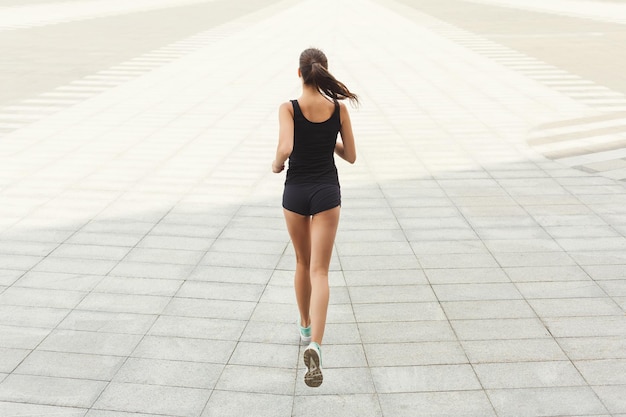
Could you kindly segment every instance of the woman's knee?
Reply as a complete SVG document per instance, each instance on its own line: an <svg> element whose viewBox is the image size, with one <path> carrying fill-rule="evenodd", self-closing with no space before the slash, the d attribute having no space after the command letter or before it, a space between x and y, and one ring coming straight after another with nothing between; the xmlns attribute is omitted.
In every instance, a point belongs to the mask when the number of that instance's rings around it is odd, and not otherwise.
<svg viewBox="0 0 626 417"><path fill-rule="evenodd" d="M304 258L296 258L296 267L305 269L308 271L310 271L310 260L311 259L307 258L302 257Z"/></svg>
<svg viewBox="0 0 626 417"><path fill-rule="evenodd" d="M327 267L314 264L310 266L310 271L311 279L322 280L328 280L329 271Z"/></svg>
<svg viewBox="0 0 626 417"><path fill-rule="evenodd" d="M296 261L296 265L300 267L305 267L308 269L310 268L311 260L311 256L310 252L303 251L299 250L296 250L295 253Z"/></svg>

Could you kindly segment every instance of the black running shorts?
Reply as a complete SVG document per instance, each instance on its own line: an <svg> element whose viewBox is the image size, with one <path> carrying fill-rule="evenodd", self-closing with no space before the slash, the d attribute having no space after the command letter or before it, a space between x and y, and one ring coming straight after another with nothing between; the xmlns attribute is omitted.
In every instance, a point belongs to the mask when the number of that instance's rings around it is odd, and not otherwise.
<svg viewBox="0 0 626 417"><path fill-rule="evenodd" d="M314 215L341 205L341 195L339 186L332 184L287 184L284 189L283 198L283 207L287 210L306 216Z"/></svg>

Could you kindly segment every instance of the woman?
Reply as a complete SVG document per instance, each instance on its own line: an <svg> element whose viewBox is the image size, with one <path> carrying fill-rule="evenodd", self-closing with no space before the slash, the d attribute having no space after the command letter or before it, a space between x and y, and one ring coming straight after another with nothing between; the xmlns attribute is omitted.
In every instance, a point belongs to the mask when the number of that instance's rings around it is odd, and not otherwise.
<svg viewBox="0 0 626 417"><path fill-rule="evenodd" d="M283 197L284 214L287 226L296 253L296 269L294 283L300 318L299 328L301 341L309 344L304 353L304 361L307 368L305 383L312 387L317 387L323 382L321 345L324 333L329 296L328 272L339 219L341 200L339 182L333 152L350 163L356 161L356 149L348 109L339 100L348 99L358 104L358 97L328 71L327 58L323 52L314 48L304 50L300 56L298 74L302 82L302 93L299 98L282 104L279 109L279 141L272 169L275 174L284 171L285 160L289 159L289 168L287 172ZM337 141L338 132L341 136L341 141Z"/></svg>

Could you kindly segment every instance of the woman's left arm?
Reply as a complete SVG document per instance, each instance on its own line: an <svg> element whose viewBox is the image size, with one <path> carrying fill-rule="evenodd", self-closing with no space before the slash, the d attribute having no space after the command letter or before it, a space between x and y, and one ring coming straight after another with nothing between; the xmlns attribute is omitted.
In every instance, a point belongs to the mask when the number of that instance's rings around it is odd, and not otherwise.
<svg viewBox="0 0 626 417"><path fill-rule="evenodd" d="M293 108L291 102L285 102L279 108L279 139L275 159L272 164L272 171L275 173L279 173L283 171L285 167L285 163L293 151L294 135Z"/></svg>
<svg viewBox="0 0 626 417"><path fill-rule="evenodd" d="M352 165L356 160L356 150L355 141L350 118L348 110L344 103L340 103L340 107L341 129L340 127L341 142L337 142L335 148L335 153Z"/></svg>

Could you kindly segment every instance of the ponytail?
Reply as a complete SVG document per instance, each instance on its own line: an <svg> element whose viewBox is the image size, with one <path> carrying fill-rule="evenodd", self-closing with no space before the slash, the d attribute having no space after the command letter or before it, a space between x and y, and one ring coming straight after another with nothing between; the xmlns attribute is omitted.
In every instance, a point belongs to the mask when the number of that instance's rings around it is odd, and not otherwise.
<svg viewBox="0 0 626 417"><path fill-rule="evenodd" d="M341 100L348 99L354 104L358 104L358 96L350 91L345 85L334 77L328 70L328 65L326 56L320 49L310 48L302 52L300 59L300 70L305 84L313 86L324 95L335 100Z"/></svg>

